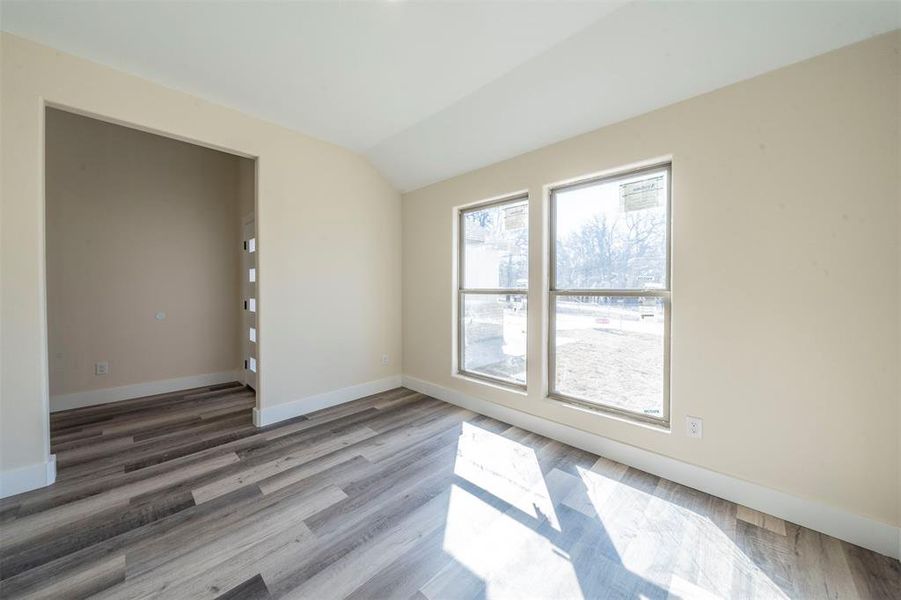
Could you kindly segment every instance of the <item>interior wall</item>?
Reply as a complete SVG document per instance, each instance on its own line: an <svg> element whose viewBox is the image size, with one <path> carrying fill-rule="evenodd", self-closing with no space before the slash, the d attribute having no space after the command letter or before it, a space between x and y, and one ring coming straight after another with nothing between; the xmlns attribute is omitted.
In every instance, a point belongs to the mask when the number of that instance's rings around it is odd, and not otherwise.
<svg viewBox="0 0 901 600"><path fill-rule="evenodd" d="M241 365L240 299L239 162L253 164L251 160L50 108L46 115L46 244L49 358L51 410L58 395L203 374L237 371ZM109 361L108 375L95 376L95 362Z"/></svg>
<svg viewBox="0 0 901 600"><path fill-rule="evenodd" d="M341 148L148 81L3 33L0 102L2 169L2 213L0 259L0 322L3 328L0 389L0 475L15 473L33 483L49 459L48 387L44 234L44 107L47 103L148 130L257 158L256 221L257 225L260 314L258 405L263 409L297 401L301 408L310 397L358 384L396 380L400 373L401 214L399 194L360 156Z"/></svg>
<svg viewBox="0 0 901 600"><path fill-rule="evenodd" d="M255 200L256 166L254 161L243 160L238 162L237 181L237 201L236 238L243 245L245 235L244 224L246 219L253 218L255 228ZM256 383L253 377L247 370L244 363L251 353L251 343L249 339L247 329L252 325L256 325L255 316L245 312L243 302L251 293L251 284L243 279L248 276L244 271L250 263L249 256L247 262L239 260L241 268L241 280L239 284L239 291L242 301L236 308L238 313L238 321L241 325L236 333L238 346L240 354L241 381L254 387ZM259 342L260 332L257 326L257 345ZM261 305L257 302L257 312Z"/></svg>
<svg viewBox="0 0 901 600"><path fill-rule="evenodd" d="M892 525L899 523L899 309L899 35L897 31L403 195L404 248L404 374L460 392ZM672 156L672 429L668 432L569 407L546 399L546 185ZM530 192L530 279L527 395L453 376L454 207L523 190ZM686 437L685 416L704 418L703 440Z"/></svg>
<svg viewBox="0 0 901 600"><path fill-rule="evenodd" d="M896 456L898 456L898 476L897 481L898 485L897 504L897 523L901 526L901 348L899 348L898 364L896 366L896 374L898 382L897 411L898 427L896 433ZM899 216L898 223L898 247L899 259L897 265L899 298L901 295L901 152L897 154L896 174L897 188L898 192L897 197ZM899 346L901 346L901 302L898 302L898 332ZM896 84L899 103L901 105L901 74L896 79ZM898 129L899 138L901 138L901 113L896 118L895 124ZM901 531L899 531L899 560L901 560ZM901 64L897 69L901 73ZM901 106L898 111L901 112Z"/></svg>

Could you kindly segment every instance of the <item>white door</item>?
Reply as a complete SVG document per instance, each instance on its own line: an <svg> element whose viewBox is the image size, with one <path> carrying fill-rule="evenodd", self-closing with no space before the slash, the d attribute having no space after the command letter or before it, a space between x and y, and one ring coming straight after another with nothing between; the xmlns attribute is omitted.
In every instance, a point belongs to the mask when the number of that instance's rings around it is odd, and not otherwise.
<svg viewBox="0 0 901 600"><path fill-rule="evenodd" d="M258 369L257 358L257 345L258 341L257 322L257 316L258 304L257 300L256 253L255 221L252 215L245 218L243 222L242 279L242 301L243 305L242 330L244 365L244 383L256 390L256 378Z"/></svg>

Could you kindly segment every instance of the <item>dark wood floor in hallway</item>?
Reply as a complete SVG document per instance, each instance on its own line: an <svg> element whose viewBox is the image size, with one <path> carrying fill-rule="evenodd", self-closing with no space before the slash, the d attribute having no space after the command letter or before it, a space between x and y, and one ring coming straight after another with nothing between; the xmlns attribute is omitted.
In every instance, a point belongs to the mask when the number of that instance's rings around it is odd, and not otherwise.
<svg viewBox="0 0 901 600"><path fill-rule="evenodd" d="M374 598L463 599L490 598L901 598L901 570L897 561L405 389L397 389L258 430L252 423L253 392L236 384L194 390L52 414L52 446L60 468L56 485L0 501L0 594L4 598Z"/></svg>

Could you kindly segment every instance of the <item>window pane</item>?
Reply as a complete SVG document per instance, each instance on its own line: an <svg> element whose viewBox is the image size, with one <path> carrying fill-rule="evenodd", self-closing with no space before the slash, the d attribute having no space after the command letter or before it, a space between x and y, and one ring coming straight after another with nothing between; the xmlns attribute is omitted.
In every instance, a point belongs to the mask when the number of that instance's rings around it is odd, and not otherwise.
<svg viewBox="0 0 901 600"><path fill-rule="evenodd" d="M528 287L528 201L524 200L496 205L463 213L462 223L464 247L463 266L463 289L498 289L511 288L524 289Z"/></svg>
<svg viewBox="0 0 901 600"><path fill-rule="evenodd" d="M556 289L661 289L667 287L667 171L661 170L640 175L556 192L554 196L556 209L555 232Z"/></svg>
<svg viewBox="0 0 901 600"><path fill-rule="evenodd" d="M521 384L526 383L526 295L463 294L462 347L463 351L461 370Z"/></svg>
<svg viewBox="0 0 901 600"><path fill-rule="evenodd" d="M654 417L663 418L664 380L664 337L665 325L664 300L656 297L626 297L594 296L586 297L556 296L554 340L556 363L555 391L569 397Z"/></svg>

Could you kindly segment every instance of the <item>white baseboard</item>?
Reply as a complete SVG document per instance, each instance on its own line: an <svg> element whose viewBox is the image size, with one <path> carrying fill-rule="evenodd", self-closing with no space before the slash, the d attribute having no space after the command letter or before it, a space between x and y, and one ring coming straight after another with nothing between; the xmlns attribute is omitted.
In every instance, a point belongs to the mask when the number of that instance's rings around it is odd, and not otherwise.
<svg viewBox="0 0 901 600"><path fill-rule="evenodd" d="M363 397L400 387L402 379L400 374L386 378L372 381L310 396L294 401L260 409L255 408L253 412L254 424L258 427L269 425L285 420L327 408Z"/></svg>
<svg viewBox="0 0 901 600"><path fill-rule="evenodd" d="M901 528L867 518L813 501L805 499L622 443L504 406L413 377L403 376L403 386L413 390L497 419L570 445L673 481L832 536L897 559L901 557Z"/></svg>
<svg viewBox="0 0 901 600"><path fill-rule="evenodd" d="M48 461L27 466L7 471L0 472L0 498L4 498L53 484L56 478L56 454L51 454Z"/></svg>
<svg viewBox="0 0 901 600"><path fill-rule="evenodd" d="M51 396L50 401L50 412L55 412L88 406L108 403L183 390L187 389L237 381L241 381L242 375L240 371L226 371L215 373L203 374L102 389Z"/></svg>

